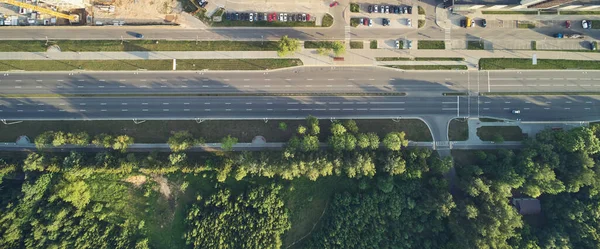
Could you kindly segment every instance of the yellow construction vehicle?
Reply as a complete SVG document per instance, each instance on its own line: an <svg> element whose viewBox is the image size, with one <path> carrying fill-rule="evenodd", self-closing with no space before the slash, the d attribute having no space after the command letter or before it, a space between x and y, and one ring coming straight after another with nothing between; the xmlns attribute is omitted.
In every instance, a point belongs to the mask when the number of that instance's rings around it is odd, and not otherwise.
<svg viewBox="0 0 600 249"><path fill-rule="evenodd" d="M30 9L34 11L36 11L40 13L43 13L61 18L67 19L72 23L78 23L80 18L79 15L73 14L70 15L44 8L34 5L29 4L14 0L0 0L0 3L5 3L23 8Z"/></svg>

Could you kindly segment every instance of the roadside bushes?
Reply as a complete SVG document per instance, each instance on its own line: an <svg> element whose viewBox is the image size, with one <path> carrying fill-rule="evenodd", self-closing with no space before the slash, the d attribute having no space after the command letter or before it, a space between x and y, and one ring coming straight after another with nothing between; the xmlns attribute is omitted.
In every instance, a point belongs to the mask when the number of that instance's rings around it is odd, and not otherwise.
<svg viewBox="0 0 600 249"><path fill-rule="evenodd" d="M46 131L36 137L34 141L35 145L38 149L42 149L50 145L53 146L74 145L85 146L91 144L104 147L105 148L111 148L117 150L125 151L128 147L130 145L134 143L134 139L126 135L113 136L103 133L96 136L92 139L90 137L87 133L83 132L74 133L70 133L59 131Z"/></svg>

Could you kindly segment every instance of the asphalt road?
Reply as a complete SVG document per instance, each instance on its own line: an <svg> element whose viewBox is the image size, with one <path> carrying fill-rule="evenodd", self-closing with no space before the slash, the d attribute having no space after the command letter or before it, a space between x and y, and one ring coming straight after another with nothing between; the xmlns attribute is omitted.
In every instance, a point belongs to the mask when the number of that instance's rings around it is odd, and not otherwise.
<svg viewBox="0 0 600 249"><path fill-rule="evenodd" d="M131 33L142 33L146 39L191 40L276 40L285 35L303 40L343 40L346 36L345 31L342 27L328 28L250 28L246 27L230 28L186 29L175 27L122 27L106 26L104 27L3 27L1 40L43 40L47 38L51 40L70 39L83 40L114 39L136 39ZM453 27L451 33L451 39L460 40L504 40L511 41L520 40L525 41L549 39L555 39L550 36L559 32L568 33L579 32L592 39L600 39L600 30L580 30L575 28L570 30L560 27L549 27L533 29L501 28L476 28L466 29L458 27ZM421 29L393 28L353 28L349 30L349 39L396 39L401 38L421 40L445 40L445 31L438 27L431 25Z"/></svg>

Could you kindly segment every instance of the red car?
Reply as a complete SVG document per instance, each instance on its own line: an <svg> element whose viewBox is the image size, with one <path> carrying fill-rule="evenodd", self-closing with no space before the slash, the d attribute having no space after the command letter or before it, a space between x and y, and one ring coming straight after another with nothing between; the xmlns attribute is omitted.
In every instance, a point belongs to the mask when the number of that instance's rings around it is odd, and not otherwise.
<svg viewBox="0 0 600 249"><path fill-rule="evenodd" d="M571 28L571 24L570 21L566 21L565 24L566 28Z"/></svg>
<svg viewBox="0 0 600 249"><path fill-rule="evenodd" d="M368 26L369 20L369 18L364 18L363 23L363 25Z"/></svg>
<svg viewBox="0 0 600 249"><path fill-rule="evenodd" d="M306 14L306 20L308 21L312 20L310 18L310 14Z"/></svg>
<svg viewBox="0 0 600 249"><path fill-rule="evenodd" d="M277 13L272 13L268 15L268 21L271 22L276 21L277 19Z"/></svg>
<svg viewBox="0 0 600 249"><path fill-rule="evenodd" d="M335 1L329 5L331 6L329 7L333 7L338 5L339 3L336 1Z"/></svg>

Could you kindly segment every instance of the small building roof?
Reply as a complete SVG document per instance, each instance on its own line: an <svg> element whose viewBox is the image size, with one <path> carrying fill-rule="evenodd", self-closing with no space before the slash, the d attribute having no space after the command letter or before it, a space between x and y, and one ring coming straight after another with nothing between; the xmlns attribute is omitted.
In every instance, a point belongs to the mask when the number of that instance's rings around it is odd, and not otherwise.
<svg viewBox="0 0 600 249"><path fill-rule="evenodd" d="M528 198L515 198L514 200L513 198L513 203L519 213L523 215L538 214L541 212L541 204L539 200L538 199Z"/></svg>

